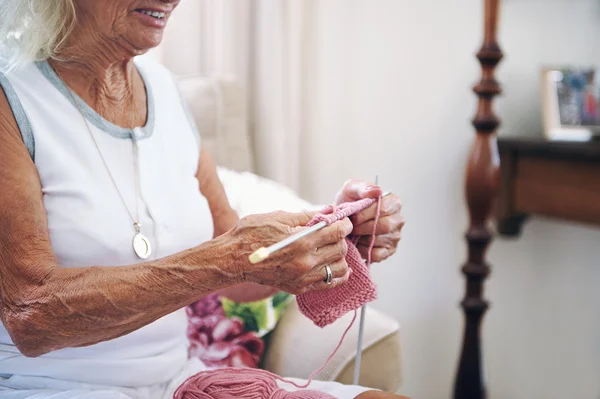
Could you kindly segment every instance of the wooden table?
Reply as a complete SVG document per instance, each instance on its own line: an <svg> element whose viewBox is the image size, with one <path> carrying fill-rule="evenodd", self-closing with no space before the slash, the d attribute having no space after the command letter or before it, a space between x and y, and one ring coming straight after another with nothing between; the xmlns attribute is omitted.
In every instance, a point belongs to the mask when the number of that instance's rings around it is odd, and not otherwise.
<svg viewBox="0 0 600 399"><path fill-rule="evenodd" d="M498 233L507 236L518 236L528 215L539 215L600 226L600 141L586 142L570 142L548 141L543 139L499 138L498 145L501 158L501 180L500 195L496 210L496 218Z"/></svg>

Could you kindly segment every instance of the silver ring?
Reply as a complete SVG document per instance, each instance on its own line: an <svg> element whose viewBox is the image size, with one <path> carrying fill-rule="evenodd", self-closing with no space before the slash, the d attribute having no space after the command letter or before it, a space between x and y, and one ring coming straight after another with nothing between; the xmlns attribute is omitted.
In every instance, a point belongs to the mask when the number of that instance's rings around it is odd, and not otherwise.
<svg viewBox="0 0 600 399"><path fill-rule="evenodd" d="M327 273L325 280L324 278L324 282L328 285L330 285L332 282L332 278L333 278L331 269L327 264L325 267L326 275Z"/></svg>

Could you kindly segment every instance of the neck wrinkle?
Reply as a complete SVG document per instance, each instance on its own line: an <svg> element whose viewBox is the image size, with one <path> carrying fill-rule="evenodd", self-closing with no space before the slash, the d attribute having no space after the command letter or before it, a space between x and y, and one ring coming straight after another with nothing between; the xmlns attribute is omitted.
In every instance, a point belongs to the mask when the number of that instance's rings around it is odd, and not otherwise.
<svg viewBox="0 0 600 399"><path fill-rule="evenodd" d="M132 58L117 61L111 63L101 60L105 57L91 57L82 62L83 56L77 59L71 58L64 61L48 60L51 66L65 83L70 88L101 116L119 126L132 127L143 125L147 117L146 96L144 83L136 68Z"/></svg>

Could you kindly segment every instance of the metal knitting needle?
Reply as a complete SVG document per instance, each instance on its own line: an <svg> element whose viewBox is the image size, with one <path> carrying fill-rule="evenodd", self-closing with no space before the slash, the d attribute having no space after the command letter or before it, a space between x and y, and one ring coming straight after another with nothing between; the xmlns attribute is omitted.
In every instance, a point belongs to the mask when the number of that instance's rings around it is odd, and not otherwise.
<svg viewBox="0 0 600 399"><path fill-rule="evenodd" d="M264 247L260 248L254 252L249 256L249 260L252 264L256 264L262 262L274 253L315 232L327 226L326 222L321 222L311 227L301 231L279 242L268 247ZM382 197L386 196L390 194L390 192L387 192L382 195Z"/></svg>
<svg viewBox="0 0 600 399"><path fill-rule="evenodd" d="M367 304L364 304L361 309L360 316L359 330L357 346L357 353L355 361L354 375L353 382L354 385L359 385L359 380L360 374L363 345L364 330ZM378 185L378 174L375 178L375 185Z"/></svg>

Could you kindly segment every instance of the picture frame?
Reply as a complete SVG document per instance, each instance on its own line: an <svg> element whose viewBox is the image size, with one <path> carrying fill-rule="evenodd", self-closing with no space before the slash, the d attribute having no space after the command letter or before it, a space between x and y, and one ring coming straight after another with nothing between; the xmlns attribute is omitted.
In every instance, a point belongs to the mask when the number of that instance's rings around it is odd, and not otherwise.
<svg viewBox="0 0 600 399"><path fill-rule="evenodd" d="M564 67L542 69L542 89L544 132L545 137L550 140L579 141L588 141L595 138L600 137L600 68Z"/></svg>

